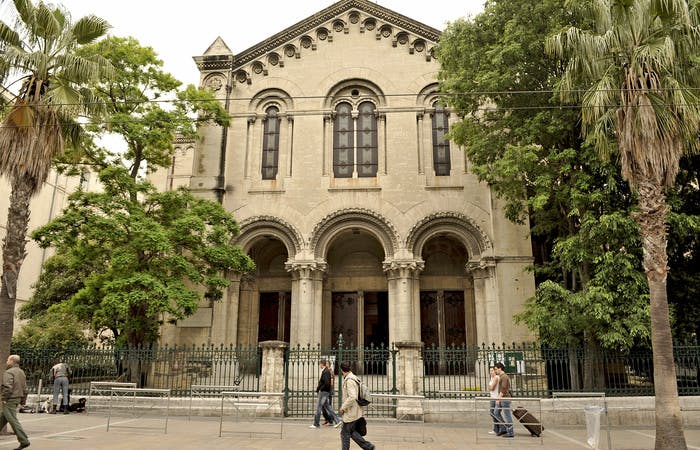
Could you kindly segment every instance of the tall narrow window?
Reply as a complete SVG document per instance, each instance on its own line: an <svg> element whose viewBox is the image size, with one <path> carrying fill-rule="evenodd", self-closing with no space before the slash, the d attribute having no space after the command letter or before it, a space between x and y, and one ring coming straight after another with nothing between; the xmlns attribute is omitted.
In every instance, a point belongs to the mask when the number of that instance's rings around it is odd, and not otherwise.
<svg viewBox="0 0 700 450"><path fill-rule="evenodd" d="M358 177L375 177L378 169L377 122L375 114L375 107L373 103L369 102L364 102L359 105L357 147L357 153Z"/></svg>
<svg viewBox="0 0 700 450"><path fill-rule="evenodd" d="M334 127L333 152L333 160L334 176L340 178L352 178L355 159L354 158L354 126L352 114L352 106L348 103L339 103L336 108L336 113Z"/></svg>
<svg viewBox="0 0 700 450"><path fill-rule="evenodd" d="M446 176L450 174L451 165L450 158L450 148L449 141L444 137L449 129L447 113L444 108L438 104L435 104L435 110L432 117L432 132L433 154L434 171L436 176Z"/></svg>
<svg viewBox="0 0 700 450"><path fill-rule="evenodd" d="M264 130L262 154L262 167L261 169L262 179L275 179L277 175L279 154L279 139L280 121L278 115L279 108L272 106L266 109L266 113L264 125Z"/></svg>

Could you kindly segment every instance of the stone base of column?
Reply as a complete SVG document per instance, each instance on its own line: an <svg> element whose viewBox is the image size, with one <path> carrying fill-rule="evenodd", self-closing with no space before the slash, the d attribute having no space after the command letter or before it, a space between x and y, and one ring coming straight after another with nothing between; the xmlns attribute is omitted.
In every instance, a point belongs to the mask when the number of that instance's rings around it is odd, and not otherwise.
<svg viewBox="0 0 700 450"><path fill-rule="evenodd" d="M397 404L396 415L397 420L410 421L424 421L424 416L423 401L418 399L399 399Z"/></svg>

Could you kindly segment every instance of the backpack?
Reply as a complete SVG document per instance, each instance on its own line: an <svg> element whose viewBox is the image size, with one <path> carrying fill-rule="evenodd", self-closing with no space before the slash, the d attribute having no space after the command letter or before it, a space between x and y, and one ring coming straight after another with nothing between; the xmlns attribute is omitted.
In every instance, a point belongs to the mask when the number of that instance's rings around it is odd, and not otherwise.
<svg viewBox="0 0 700 450"><path fill-rule="evenodd" d="M371 402L370 397L371 399L371 393L369 388L363 383L358 379L356 379L358 386L358 393L356 401L357 401L358 405L363 406L368 406Z"/></svg>

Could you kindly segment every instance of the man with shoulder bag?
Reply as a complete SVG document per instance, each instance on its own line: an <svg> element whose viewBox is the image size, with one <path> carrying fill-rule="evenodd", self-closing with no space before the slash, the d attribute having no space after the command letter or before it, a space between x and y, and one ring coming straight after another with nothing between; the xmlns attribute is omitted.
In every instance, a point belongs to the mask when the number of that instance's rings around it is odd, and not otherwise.
<svg viewBox="0 0 700 450"><path fill-rule="evenodd" d="M342 403L339 411L342 415L343 425L340 433L342 450L349 450L350 446L350 438L364 450L374 450L375 445L363 438L363 434L366 434L366 423L363 416L364 412L362 407L358 403L358 396L360 389L360 381L351 371L349 362L343 362L340 367L343 375L343 390Z"/></svg>

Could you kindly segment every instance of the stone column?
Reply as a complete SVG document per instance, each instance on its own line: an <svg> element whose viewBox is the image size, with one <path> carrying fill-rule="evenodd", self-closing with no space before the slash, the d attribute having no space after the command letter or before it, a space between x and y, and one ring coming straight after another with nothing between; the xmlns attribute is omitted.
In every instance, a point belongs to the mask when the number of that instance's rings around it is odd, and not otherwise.
<svg viewBox="0 0 700 450"><path fill-rule="evenodd" d="M495 270L496 264L494 258L482 258L481 260L468 262L465 268L467 273L473 277L477 331L477 345L484 343L489 345L492 343L500 344L502 340L501 335L502 330L500 320L499 307L496 293L495 274Z"/></svg>
<svg viewBox="0 0 700 450"><path fill-rule="evenodd" d="M419 174L424 175L425 171L426 160L423 154L424 152L424 144L423 139L424 133L423 129L424 123L424 116L426 112L422 111L417 113L416 117L417 121L417 137L418 147L417 151L418 163L418 168Z"/></svg>
<svg viewBox="0 0 700 450"><path fill-rule="evenodd" d="M241 273L230 273L228 277L230 284L223 299L213 303L211 342L215 344L237 345L238 329L238 319Z"/></svg>
<svg viewBox="0 0 700 450"><path fill-rule="evenodd" d="M424 267L424 261L417 259L409 260L395 260L384 263L384 271L387 275L389 290L389 342L408 341L420 341L420 305L416 293L420 290L415 288L419 285L419 275Z"/></svg>
<svg viewBox="0 0 700 450"><path fill-rule="evenodd" d="M284 373L284 357L287 347L287 343L280 341L266 341L258 343L262 353L262 361L260 385L260 391L264 392L279 393L283 392L285 386ZM268 411L274 415L283 415L283 402L277 397L271 397L267 400L275 402L273 407Z"/></svg>
<svg viewBox="0 0 700 450"><path fill-rule="evenodd" d="M421 355L422 343L417 341L400 341L394 343L398 351L396 372L398 392L403 395L422 395L423 377L424 376ZM401 399L397 406L397 415L407 417L413 419L420 419L423 415L423 405L420 400L406 399Z"/></svg>
<svg viewBox="0 0 700 450"><path fill-rule="evenodd" d="M287 139L286 148L286 177L292 177L293 146L293 140L294 118L291 116L287 116L287 132L286 141Z"/></svg>
<svg viewBox="0 0 700 450"><path fill-rule="evenodd" d="M321 344L322 330L322 314L323 276L327 267L325 262L313 261L287 262L286 269L292 273L292 285L290 342L292 346L300 345L305 347L308 343L314 346Z"/></svg>

